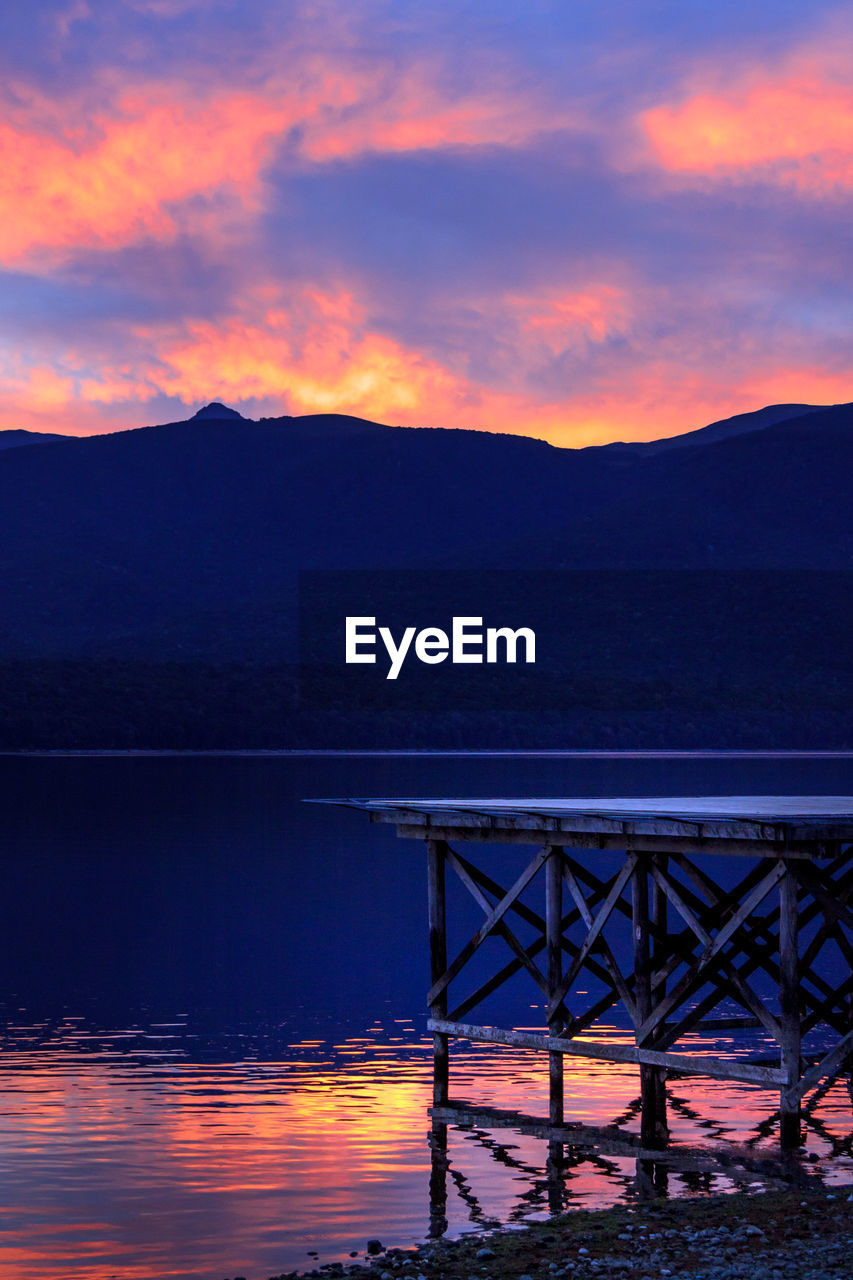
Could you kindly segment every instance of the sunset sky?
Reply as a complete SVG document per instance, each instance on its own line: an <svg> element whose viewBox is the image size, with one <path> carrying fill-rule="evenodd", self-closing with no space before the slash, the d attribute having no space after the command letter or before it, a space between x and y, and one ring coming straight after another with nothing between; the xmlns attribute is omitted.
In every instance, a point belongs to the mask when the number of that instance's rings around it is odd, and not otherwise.
<svg viewBox="0 0 853 1280"><path fill-rule="evenodd" d="M338 410L392 423L517 431L572 445L667 435L775 401L827 403L852 400L853 19L849 6L815 0L613 0L289 0L36 0L4 7L0 22L0 427L93 433L183 418L210 399L221 399L251 416Z"/></svg>

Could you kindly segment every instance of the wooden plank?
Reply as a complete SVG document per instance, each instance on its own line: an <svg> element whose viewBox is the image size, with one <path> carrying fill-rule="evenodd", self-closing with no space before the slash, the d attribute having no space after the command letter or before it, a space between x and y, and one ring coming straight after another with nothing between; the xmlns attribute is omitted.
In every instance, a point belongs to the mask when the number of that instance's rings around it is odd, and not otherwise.
<svg viewBox="0 0 853 1280"><path fill-rule="evenodd" d="M428 899L430 964L431 980L433 984L447 968L446 923L446 900L445 867L447 847L444 841L430 840L427 847L428 859ZM433 1036L433 1056L434 1062L433 1095L435 1104L447 1102L449 1083L449 1052L448 1035L436 1030ZM434 994L429 1003L432 1017L439 1020L445 1017L447 1012L446 988Z"/></svg>
<svg viewBox="0 0 853 1280"><path fill-rule="evenodd" d="M485 921L437 981L433 983L428 996L428 1004L432 1002L440 992L444 990L470 959L485 939L491 933L515 900L524 890L542 866L547 856L547 848L539 851L517 879L511 888L489 914Z"/></svg>
<svg viewBox="0 0 853 1280"><path fill-rule="evenodd" d="M422 826L473 825L486 829L522 830L531 828L562 833L616 833L639 836L718 839L733 837L789 845L796 840L824 841L853 840L853 797L703 797L589 798L479 798L411 799L393 798L339 802L366 809L379 821L408 821L414 819Z"/></svg>
<svg viewBox="0 0 853 1280"><path fill-rule="evenodd" d="M397 822L397 834L402 838L422 840L440 838L453 843L471 841L507 844L537 845L554 841L556 835L561 838L564 847L620 852L704 853L729 856L776 859L781 856L806 859L832 857L835 845L823 845L819 842L798 841L794 843L718 838L714 839L635 835L631 836L557 831L554 827L538 826L523 830L457 825L446 823L428 825L415 820L417 815Z"/></svg>
<svg viewBox="0 0 853 1280"><path fill-rule="evenodd" d="M667 1053L626 1044L609 1044L560 1038L555 1040L542 1034L512 1031L499 1028L440 1020L430 1019L427 1027L462 1039L546 1051L555 1051L574 1056L625 1063L643 1063L660 1066L686 1074L706 1075L711 1077L778 1087L783 1080L782 1071L737 1061L691 1055Z"/></svg>

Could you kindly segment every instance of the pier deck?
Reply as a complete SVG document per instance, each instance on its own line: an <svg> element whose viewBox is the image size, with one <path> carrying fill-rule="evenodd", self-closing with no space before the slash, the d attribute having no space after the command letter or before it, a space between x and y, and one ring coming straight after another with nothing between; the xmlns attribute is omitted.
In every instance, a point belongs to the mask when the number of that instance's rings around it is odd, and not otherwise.
<svg viewBox="0 0 853 1280"><path fill-rule="evenodd" d="M753 1083L779 1092L779 1138L784 1149L798 1146L803 1097L850 1069L853 1035L853 796L707 796L626 798L350 799L327 801L365 811L373 822L395 824L399 836L424 840L428 855L431 985L428 996L434 1040L435 1105L448 1105L449 1040L454 1037L544 1050L550 1059L550 1125L563 1125L563 1055L636 1062L640 1069L642 1142L651 1147L666 1141L666 1071ZM542 1034L468 1021L474 1008L524 969L548 1007ZM719 1031L748 1026L763 1028L777 1047L772 1064L748 1062L723 1054L684 1051L683 1037L695 1029ZM447 870L476 901L485 919L452 959L447 958ZM454 847L474 842L534 846L507 888ZM489 936L502 938L513 957L451 1008L449 990ZM596 1023L620 1004L634 1025L633 1046L594 1039ZM708 1018L723 1003L739 1006L743 1016ZM544 881L544 911L530 905L531 888Z"/></svg>

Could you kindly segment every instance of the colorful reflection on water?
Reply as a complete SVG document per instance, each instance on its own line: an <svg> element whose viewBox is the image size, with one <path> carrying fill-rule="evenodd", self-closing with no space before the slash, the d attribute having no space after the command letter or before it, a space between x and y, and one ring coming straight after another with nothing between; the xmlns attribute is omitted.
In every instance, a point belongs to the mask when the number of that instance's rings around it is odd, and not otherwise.
<svg viewBox="0 0 853 1280"><path fill-rule="evenodd" d="M11 1023L0 1063L0 1275L21 1280L61 1277L73 1280L257 1277L313 1265L312 1249L323 1263L363 1253L368 1236L379 1236L385 1244L408 1245L444 1229L448 1234L547 1217L550 1206L604 1206L666 1184L667 1195L680 1196L760 1184L760 1177L742 1168L650 1170L631 1156L572 1149L561 1181L548 1177L546 1141L508 1129L452 1125L433 1131L427 1110L431 1101L431 1043L408 1018L372 1025L359 1035L294 1037L275 1062L251 1034L242 1048L232 1039L221 1057L177 1016L173 1022L97 1033L80 1018L33 1025ZM673 1148L716 1142L752 1144L753 1150L773 1152L774 1095L745 1085L686 1078L669 1083ZM452 1052L452 1096L487 1106L547 1115L547 1067L541 1055L501 1048L459 1046ZM638 1132L636 1067L566 1059L566 1118L595 1126L619 1121L627 1131ZM853 1182L851 1098L844 1083L834 1084L807 1118L805 1170L827 1182ZM732 1052L753 1054L760 1043L753 1037ZM628 1032L612 1027L607 1034L621 1040ZM710 1041L694 1035L693 1051Z"/></svg>

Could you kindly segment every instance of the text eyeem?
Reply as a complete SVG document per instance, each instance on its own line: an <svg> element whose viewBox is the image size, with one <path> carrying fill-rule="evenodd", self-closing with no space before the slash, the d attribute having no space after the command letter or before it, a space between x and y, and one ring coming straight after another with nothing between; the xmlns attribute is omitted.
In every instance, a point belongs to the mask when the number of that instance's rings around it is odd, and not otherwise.
<svg viewBox="0 0 853 1280"><path fill-rule="evenodd" d="M521 648L525 664L535 663L535 632L529 628L489 627L483 630L483 617L457 616L452 617L450 633L438 627L405 627L398 641L387 626L376 627L376 618L365 616L346 617L345 659L347 664L376 664L379 642L384 646L390 664L386 679L396 680L408 656L412 653L422 663L433 665L449 660L452 664L516 663Z"/></svg>

